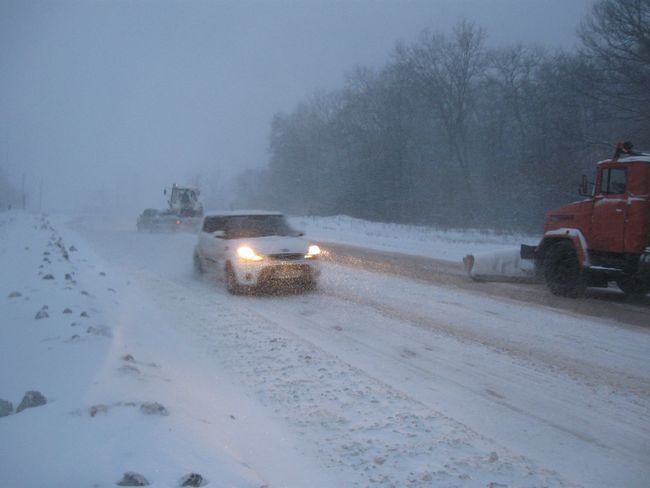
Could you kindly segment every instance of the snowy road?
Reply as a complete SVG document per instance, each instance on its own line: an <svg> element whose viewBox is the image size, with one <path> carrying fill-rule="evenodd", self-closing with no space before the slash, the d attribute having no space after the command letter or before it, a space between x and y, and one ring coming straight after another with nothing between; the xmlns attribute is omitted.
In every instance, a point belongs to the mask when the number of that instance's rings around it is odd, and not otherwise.
<svg viewBox="0 0 650 488"><path fill-rule="evenodd" d="M147 293L157 308L209 354L213 354L241 387L284 423L309 457L345 485L484 486L491 482L517 486L645 486L650 473L650 364L650 336L648 308L616 302L614 312L598 312L597 307L609 310L609 304L587 299L579 306L562 305L556 308L533 299L528 304L510 299L507 291L490 295L471 286L424 282L412 276L394 276L389 268L400 267L400 258L393 255L382 272L366 271L357 267L326 262L319 291L305 295L230 297L220 283L192 277L190 260L194 236L140 234L125 228L85 224L73 227L110 263ZM518 285L502 284L486 285L502 290L518 289ZM371 253L373 263L381 258Z"/></svg>
<svg viewBox="0 0 650 488"><path fill-rule="evenodd" d="M541 284L528 282L523 286L519 283L491 281L477 282L469 280L460 260L453 262L425 257L382 251L378 251L337 243L327 243L328 257L331 261L351 266L405 277L428 283L449 286L493 297L511 299L536 305L540 305L572 313L610 319L638 326L650 327L650 294L642 299L630 299L625 297L615 285L607 289L597 288L589 288L586 293L586 300L579 300L554 296Z"/></svg>

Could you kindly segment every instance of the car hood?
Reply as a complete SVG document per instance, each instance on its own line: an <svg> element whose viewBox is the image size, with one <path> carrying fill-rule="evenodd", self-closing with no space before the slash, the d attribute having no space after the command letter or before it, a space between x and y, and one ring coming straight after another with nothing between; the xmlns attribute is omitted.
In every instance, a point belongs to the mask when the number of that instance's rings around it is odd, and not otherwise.
<svg viewBox="0 0 650 488"><path fill-rule="evenodd" d="M266 255L288 253L307 253L309 245L308 241L299 237L283 236L268 236L264 237L243 239L234 239L232 242L232 249L236 250L239 246L246 245L252 248L257 252Z"/></svg>

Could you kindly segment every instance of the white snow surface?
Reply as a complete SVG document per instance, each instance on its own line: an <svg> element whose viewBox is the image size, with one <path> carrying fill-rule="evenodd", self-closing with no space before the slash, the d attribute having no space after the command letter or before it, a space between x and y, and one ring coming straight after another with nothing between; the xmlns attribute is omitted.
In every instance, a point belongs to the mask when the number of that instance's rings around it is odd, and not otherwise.
<svg viewBox="0 0 650 488"><path fill-rule="evenodd" d="M567 487L647 487L650 453L650 365L650 332L645 329L482 296L332 264L325 265L319 290L302 295L232 297L209 275L197 280L192 274L191 257L194 235L136 233L133 223L103 218L60 218L0 212L0 398L17 405L25 391L38 390L47 397L47 404L0 418L0 487L113 487L127 470L143 474L153 486L176 486L183 475L197 471L214 487ZM484 243L484 252L506 248L518 238L446 233L427 248L427 230L365 223L345 218L320 219L300 218L293 221L311 237L456 260ZM160 402L168 415L146 415L141 409L143 402ZM34 318L45 307L48 317Z"/></svg>
<svg viewBox="0 0 650 488"><path fill-rule="evenodd" d="M455 230L387 223L371 222L347 216L317 217L291 217L290 222L295 228L305 231L307 235L313 239L336 243L351 244L373 249L434 258L449 261L460 262L466 254L485 253L489 254L496 251L511 251L516 248L518 252L520 244L537 244L540 237L523 234L504 233L482 230Z"/></svg>

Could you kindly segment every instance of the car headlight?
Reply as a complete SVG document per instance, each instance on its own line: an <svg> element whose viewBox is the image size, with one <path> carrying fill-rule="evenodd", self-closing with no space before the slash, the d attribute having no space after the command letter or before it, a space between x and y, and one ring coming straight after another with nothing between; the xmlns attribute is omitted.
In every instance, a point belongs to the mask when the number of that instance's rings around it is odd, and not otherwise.
<svg viewBox="0 0 650 488"><path fill-rule="evenodd" d="M247 246L242 246L237 249L237 253L240 258L245 261L262 261L263 257L255 252L251 247Z"/></svg>
<svg viewBox="0 0 650 488"><path fill-rule="evenodd" d="M314 258L321 254L321 249L316 245L310 245L308 249L308 253L305 256L305 258L310 259Z"/></svg>

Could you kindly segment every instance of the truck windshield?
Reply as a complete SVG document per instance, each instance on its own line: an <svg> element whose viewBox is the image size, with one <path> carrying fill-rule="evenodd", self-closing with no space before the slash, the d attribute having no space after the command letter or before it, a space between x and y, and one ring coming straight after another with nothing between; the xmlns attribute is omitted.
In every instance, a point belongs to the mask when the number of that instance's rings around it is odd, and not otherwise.
<svg viewBox="0 0 650 488"><path fill-rule="evenodd" d="M246 216L236 216L228 218L226 226L226 236L231 239L260 237L267 236L283 236L294 235L295 231L291 228L283 215L250 215Z"/></svg>
<svg viewBox="0 0 650 488"><path fill-rule="evenodd" d="M622 168L608 168L603 171L601 190L603 194L613 194L618 195L626 193L626 169Z"/></svg>

